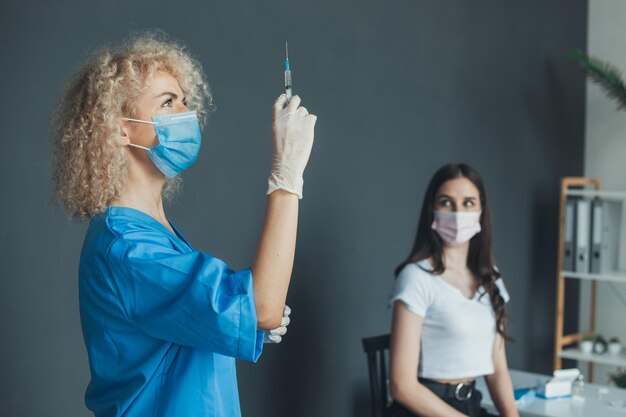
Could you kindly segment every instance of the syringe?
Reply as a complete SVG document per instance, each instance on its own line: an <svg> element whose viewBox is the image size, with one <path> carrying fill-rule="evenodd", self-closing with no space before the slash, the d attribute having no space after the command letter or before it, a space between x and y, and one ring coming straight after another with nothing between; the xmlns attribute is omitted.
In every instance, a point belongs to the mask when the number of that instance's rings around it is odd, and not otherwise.
<svg viewBox="0 0 626 417"><path fill-rule="evenodd" d="M289 101L292 96L292 84L291 73L289 64L288 51L288 45L286 41L286 50L285 71L285 89L287 100L288 103Z"/></svg>

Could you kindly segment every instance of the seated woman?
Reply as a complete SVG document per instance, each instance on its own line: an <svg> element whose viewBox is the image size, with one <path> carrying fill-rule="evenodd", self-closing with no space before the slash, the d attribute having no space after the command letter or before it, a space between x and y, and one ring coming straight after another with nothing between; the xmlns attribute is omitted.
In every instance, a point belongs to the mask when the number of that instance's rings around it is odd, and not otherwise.
<svg viewBox="0 0 626 417"><path fill-rule="evenodd" d="M103 50L80 69L64 94L55 123L55 143L57 196L72 217L90 219L80 259L79 280L81 323L90 363L91 381L85 394L86 404L98 417L171 416L240 416L240 410L234 358L257 361L264 341L278 342L289 321L284 307L294 259L299 199L302 195L302 176L312 148L316 117L307 112L296 95L289 103L283 94L274 104L273 143L273 163L270 175L265 219L252 268L235 272L219 259L195 249L165 215L162 195L170 195L181 173L195 162L201 146L201 125L212 98L200 66L180 45L144 34L119 47ZM278 328L270 336L263 331Z"/></svg>
<svg viewBox="0 0 626 417"><path fill-rule="evenodd" d="M468 415L473 417L481 415L480 403L482 396L475 388L476 379L485 375L489 390L499 412L505 417L518 417L505 352L505 304L509 298L492 256L492 227L490 211L483 183L478 173L467 165L450 164L439 169L431 180L424 198L415 242L410 255L396 270L397 277L392 298L393 312L390 358L390 380L393 402L389 411L391 416L450 417Z"/></svg>

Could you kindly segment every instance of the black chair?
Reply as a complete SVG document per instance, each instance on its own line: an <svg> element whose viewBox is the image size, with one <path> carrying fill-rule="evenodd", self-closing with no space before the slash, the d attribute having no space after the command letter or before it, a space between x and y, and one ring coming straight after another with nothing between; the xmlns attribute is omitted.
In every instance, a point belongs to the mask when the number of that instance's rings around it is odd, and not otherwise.
<svg viewBox="0 0 626 417"><path fill-rule="evenodd" d="M388 413L388 407L391 401L391 397L389 393L387 369L388 357L388 353L390 346L390 335L375 336L377 337L363 338L362 341L364 351L367 355L372 403L372 417L387 417ZM498 417L483 410L484 416L489 417Z"/></svg>
<svg viewBox="0 0 626 417"><path fill-rule="evenodd" d="M388 390L387 361L388 352L390 345L390 335L382 335L382 336L363 338L362 341L364 351L367 355L372 403L372 417L386 417L390 398Z"/></svg>

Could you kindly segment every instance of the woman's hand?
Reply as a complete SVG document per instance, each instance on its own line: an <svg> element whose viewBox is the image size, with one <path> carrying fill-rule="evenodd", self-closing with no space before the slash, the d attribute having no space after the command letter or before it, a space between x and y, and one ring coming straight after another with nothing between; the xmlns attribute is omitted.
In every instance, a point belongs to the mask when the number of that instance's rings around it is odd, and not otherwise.
<svg viewBox="0 0 626 417"><path fill-rule="evenodd" d="M276 344L281 343L283 337L287 331L287 327L290 323L289 315L291 314L291 310L289 306L285 305L283 312L283 318L282 316L281 326L273 330L265 331L264 339L264 343Z"/></svg>
<svg viewBox="0 0 626 417"><path fill-rule="evenodd" d="M273 108L273 147L272 166L267 195L278 189L283 189L302 198L303 178L303 173L309 159L314 139L314 129L317 117L309 113L305 107L299 106L301 102L299 96L293 96L289 102L283 93L275 102Z"/></svg>

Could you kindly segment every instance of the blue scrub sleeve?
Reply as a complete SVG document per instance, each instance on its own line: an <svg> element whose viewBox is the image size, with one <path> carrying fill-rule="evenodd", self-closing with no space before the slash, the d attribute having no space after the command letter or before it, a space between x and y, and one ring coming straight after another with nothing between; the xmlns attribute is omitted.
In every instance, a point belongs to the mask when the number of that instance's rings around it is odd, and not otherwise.
<svg viewBox="0 0 626 417"><path fill-rule="evenodd" d="M202 252L181 253L173 249L166 238L158 232L142 230L123 234L110 246L108 254L121 301L129 320L140 330L153 337L183 345L206 349L219 354L255 362L260 355L263 345L263 331L257 331L257 321L251 269L234 272L222 261Z"/></svg>

